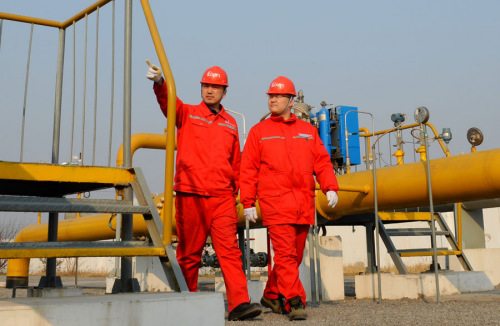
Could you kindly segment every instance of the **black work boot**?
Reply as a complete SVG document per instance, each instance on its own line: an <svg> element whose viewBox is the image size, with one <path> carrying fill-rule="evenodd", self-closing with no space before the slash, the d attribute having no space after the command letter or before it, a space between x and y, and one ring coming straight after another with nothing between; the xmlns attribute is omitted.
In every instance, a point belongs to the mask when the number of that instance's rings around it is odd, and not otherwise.
<svg viewBox="0 0 500 326"><path fill-rule="evenodd" d="M231 321L244 320L256 317L261 314L262 310L262 307L257 303L242 303L239 305L230 312L228 316L228 321Z"/></svg>
<svg viewBox="0 0 500 326"><path fill-rule="evenodd" d="M294 297L289 300L290 308L290 312L289 319L290 321L297 320L306 320L307 318L307 314L306 314L304 305L301 300L300 296L295 296L297 297Z"/></svg>
<svg viewBox="0 0 500 326"><path fill-rule="evenodd" d="M284 307L283 302L281 298L275 299L269 299L264 296L263 296L260 301L261 305L272 310L273 313L281 314L285 314L286 312L285 308Z"/></svg>

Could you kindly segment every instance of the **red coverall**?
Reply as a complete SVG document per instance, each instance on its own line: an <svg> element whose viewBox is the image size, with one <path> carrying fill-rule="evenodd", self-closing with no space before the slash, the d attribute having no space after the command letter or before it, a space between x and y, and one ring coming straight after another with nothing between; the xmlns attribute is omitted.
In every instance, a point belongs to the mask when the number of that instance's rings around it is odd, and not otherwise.
<svg viewBox="0 0 500 326"><path fill-rule="evenodd" d="M204 102L194 105L185 104L177 98L176 114L177 142L176 168L174 189L176 193L176 224L179 241L177 248L177 258L190 291L195 292L197 288L198 275L202 252L209 233L225 280L229 312L240 304L249 302L246 278L242 268L241 254L236 237L238 219L236 208L236 198L239 186L240 150L238 131L236 121L222 107L218 114L214 115ZM161 85L155 84L154 91L163 114L167 117L167 93L166 82Z"/></svg>
<svg viewBox="0 0 500 326"><path fill-rule="evenodd" d="M338 185L330 158L314 126L297 118L292 114L289 120L274 115L254 126L250 132L243 153L240 178L241 186L240 198L244 208L255 206L256 197L258 197L263 222L268 228L274 252L274 264L264 291L264 296L269 299L276 299L281 295L286 298L285 308L290 311L289 299L299 295L305 305L306 295L299 277L299 270L309 226L314 224L315 212L315 174L324 194L328 191L338 191Z"/></svg>

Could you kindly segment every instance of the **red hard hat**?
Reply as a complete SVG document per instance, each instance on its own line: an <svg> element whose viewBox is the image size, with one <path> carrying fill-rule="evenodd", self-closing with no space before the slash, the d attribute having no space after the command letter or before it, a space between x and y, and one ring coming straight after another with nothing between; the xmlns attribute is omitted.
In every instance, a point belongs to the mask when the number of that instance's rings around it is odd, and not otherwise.
<svg viewBox="0 0 500 326"><path fill-rule="evenodd" d="M226 72L221 68L217 66L215 66L210 68L205 71L200 82L201 83L209 84L222 85L228 87L228 80Z"/></svg>
<svg viewBox="0 0 500 326"><path fill-rule="evenodd" d="M289 79L285 77L281 76L279 76L271 82L269 89L267 92L268 95L273 94L286 94L296 96L295 87L292 81Z"/></svg>

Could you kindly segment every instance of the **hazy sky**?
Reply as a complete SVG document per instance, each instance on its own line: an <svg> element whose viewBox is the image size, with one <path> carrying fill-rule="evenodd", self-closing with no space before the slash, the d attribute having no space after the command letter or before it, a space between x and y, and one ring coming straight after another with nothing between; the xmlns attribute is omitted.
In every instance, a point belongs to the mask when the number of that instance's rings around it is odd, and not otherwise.
<svg viewBox="0 0 500 326"><path fill-rule="evenodd" d="M451 155L471 151L465 135L470 127L479 127L486 138L478 150L497 148L497 126L500 120L500 1L494 1L251 1L150 1L176 83L178 96L186 103L196 104L201 101L199 82L204 69L217 64L228 72L230 86L223 105L246 116L246 133L267 111L266 91L272 79L280 75L290 77L304 93L306 102L318 109L322 100L330 104L354 106L374 114L376 130L392 128L391 113L407 113L412 124L414 108L425 106L429 109L432 122L440 133L443 127L451 128L453 139L450 145ZM31 56L26 113L24 160L28 162L50 161L51 155L57 44L59 32L54 28L35 26ZM0 121L0 160L19 161L21 132L30 25L4 20L0 46L0 93L2 117ZM147 67L145 59L158 62L139 1L133 0L133 53L132 132L162 133L166 122L157 105L150 81L145 78ZM107 165L108 155L111 60L111 3L100 10L97 108L98 118L97 129L98 165ZM82 0L1 0L0 11L59 21L64 21L95 2ZM95 84L96 19L94 13L88 20L85 144L84 162L91 164ZM116 1L115 117L112 156L112 166L122 139L121 127L123 100L123 0ZM73 97L73 28L67 28L66 35L62 136L60 163L69 160L71 122ZM85 21L76 24L75 119L74 153L81 151ZM134 155L134 164L143 168L152 192L163 192L164 151L142 150ZM362 117L359 125L371 128L370 119ZM412 144L406 144L405 151L412 157ZM388 155L389 148L385 140L383 152ZM242 133L242 119L236 117ZM435 156L441 156L434 142ZM412 141L407 132L405 140Z"/></svg>

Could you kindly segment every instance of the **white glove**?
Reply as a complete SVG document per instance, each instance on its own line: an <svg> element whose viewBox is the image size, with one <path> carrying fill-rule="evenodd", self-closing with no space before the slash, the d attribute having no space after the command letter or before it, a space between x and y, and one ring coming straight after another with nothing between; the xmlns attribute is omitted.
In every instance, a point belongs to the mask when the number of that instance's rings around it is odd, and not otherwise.
<svg viewBox="0 0 500 326"><path fill-rule="evenodd" d="M149 67L146 77L156 83L162 78L162 73L161 68L155 65L151 64L151 62L147 59L146 58L146 63L147 63Z"/></svg>
<svg viewBox="0 0 500 326"><path fill-rule="evenodd" d="M250 222L256 223L258 216L257 217L257 212L256 207L252 207L244 209L244 214L246 219Z"/></svg>
<svg viewBox="0 0 500 326"><path fill-rule="evenodd" d="M337 204L338 200L338 196L336 192L334 191L328 191L326 194L328 201L328 206L332 208Z"/></svg>

